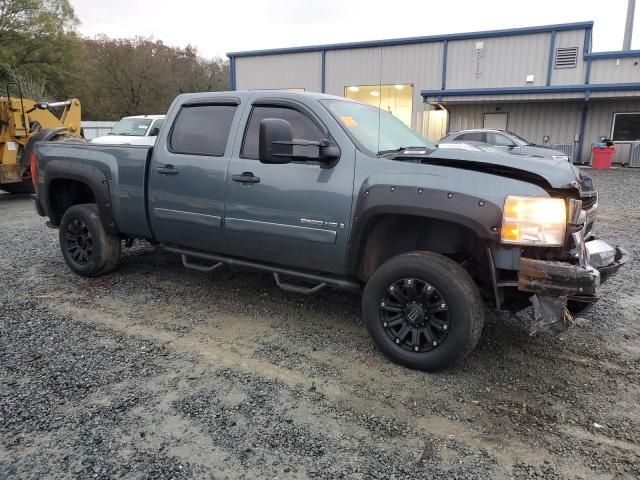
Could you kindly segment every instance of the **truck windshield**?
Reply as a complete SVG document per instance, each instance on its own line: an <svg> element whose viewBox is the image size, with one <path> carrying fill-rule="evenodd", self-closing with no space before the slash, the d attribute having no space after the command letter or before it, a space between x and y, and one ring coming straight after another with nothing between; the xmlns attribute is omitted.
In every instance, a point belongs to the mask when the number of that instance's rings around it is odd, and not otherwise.
<svg viewBox="0 0 640 480"><path fill-rule="evenodd" d="M111 135L132 136L144 136L146 133L153 119L139 118L123 118L113 126L111 133Z"/></svg>
<svg viewBox="0 0 640 480"><path fill-rule="evenodd" d="M418 148L435 149L435 146L390 113L372 106L351 101L335 100L323 100L323 104L351 137L361 146L370 153L379 155L398 151L409 148Z"/></svg>

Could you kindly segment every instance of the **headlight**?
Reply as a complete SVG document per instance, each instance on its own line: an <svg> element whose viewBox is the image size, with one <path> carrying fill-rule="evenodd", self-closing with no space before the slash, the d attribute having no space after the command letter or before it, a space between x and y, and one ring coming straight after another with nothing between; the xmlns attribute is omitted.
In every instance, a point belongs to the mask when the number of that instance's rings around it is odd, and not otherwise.
<svg viewBox="0 0 640 480"><path fill-rule="evenodd" d="M564 242L567 218L565 200L557 198L517 196L508 195L505 199L501 235L502 242L515 244L541 246L562 246Z"/></svg>
<svg viewBox="0 0 640 480"><path fill-rule="evenodd" d="M552 155L552 157L554 160L558 160L569 161L570 159L570 157L566 155Z"/></svg>

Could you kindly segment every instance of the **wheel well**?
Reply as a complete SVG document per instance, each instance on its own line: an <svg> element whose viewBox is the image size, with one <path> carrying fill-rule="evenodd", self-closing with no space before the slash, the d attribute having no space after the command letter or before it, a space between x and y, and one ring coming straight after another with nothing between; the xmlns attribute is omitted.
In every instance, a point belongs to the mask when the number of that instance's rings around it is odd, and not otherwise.
<svg viewBox="0 0 640 480"><path fill-rule="evenodd" d="M80 181L67 179L53 179L49 186L49 210L51 223L54 225L59 225L66 210L75 204L96 203L95 195L91 189L87 184Z"/></svg>
<svg viewBox="0 0 640 480"><path fill-rule="evenodd" d="M366 281L380 265L392 257L413 251L429 251L447 256L464 266L479 286L492 289L485 241L480 238L474 231L463 225L445 220L406 215L381 215L371 222L366 234L360 258L358 274L361 280Z"/></svg>

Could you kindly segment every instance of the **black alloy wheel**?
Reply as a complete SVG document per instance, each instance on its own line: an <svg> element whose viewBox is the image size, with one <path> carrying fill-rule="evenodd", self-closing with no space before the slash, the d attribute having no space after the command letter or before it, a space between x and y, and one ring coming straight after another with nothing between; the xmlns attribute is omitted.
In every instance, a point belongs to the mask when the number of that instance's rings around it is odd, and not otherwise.
<svg viewBox="0 0 640 480"><path fill-rule="evenodd" d="M414 278L406 278L396 281L388 286L382 297L379 309L382 325L387 335L398 345L406 350L414 352L426 352L438 348L446 339L450 326L449 309L446 300L438 290L426 281Z"/></svg>
<svg viewBox="0 0 640 480"><path fill-rule="evenodd" d="M90 261L93 250L93 240L90 232L86 224L81 220L77 218L68 223L65 234L66 241L66 249L70 258L79 265L86 265Z"/></svg>
<svg viewBox="0 0 640 480"><path fill-rule="evenodd" d="M375 270L365 285L362 302L363 319L368 331L376 345L388 358L406 367L428 371L438 370L451 365L463 358L474 348L480 337L484 320L484 306L479 289L467 271L460 265L451 259L436 253L424 251L415 251L390 258Z"/></svg>
<svg viewBox="0 0 640 480"><path fill-rule="evenodd" d="M59 226L59 238L62 254L68 266L77 274L87 277L93 277L111 272L116 268L121 251L121 237L114 235L109 235L100 219L100 215L96 204L78 204L70 207L65 211Z"/></svg>

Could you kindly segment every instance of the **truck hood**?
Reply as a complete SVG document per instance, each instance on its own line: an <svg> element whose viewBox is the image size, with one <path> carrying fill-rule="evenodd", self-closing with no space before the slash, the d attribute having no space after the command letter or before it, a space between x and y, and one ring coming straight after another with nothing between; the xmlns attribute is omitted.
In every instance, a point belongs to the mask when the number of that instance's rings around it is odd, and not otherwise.
<svg viewBox="0 0 640 480"><path fill-rule="evenodd" d="M543 187L557 189L577 188L584 191L593 189L590 177L586 176L576 167L565 160L555 160L551 158L540 158L523 155L514 155L480 151L470 151L459 149L436 149L426 155L412 154L410 149L393 156L394 160L406 161L479 171L502 176L517 178L538 184Z"/></svg>
<svg viewBox="0 0 640 480"><path fill-rule="evenodd" d="M567 155L565 153L559 150L549 147L539 145L535 145L526 145L521 147L521 154L528 156L550 158L554 155L559 156Z"/></svg>

